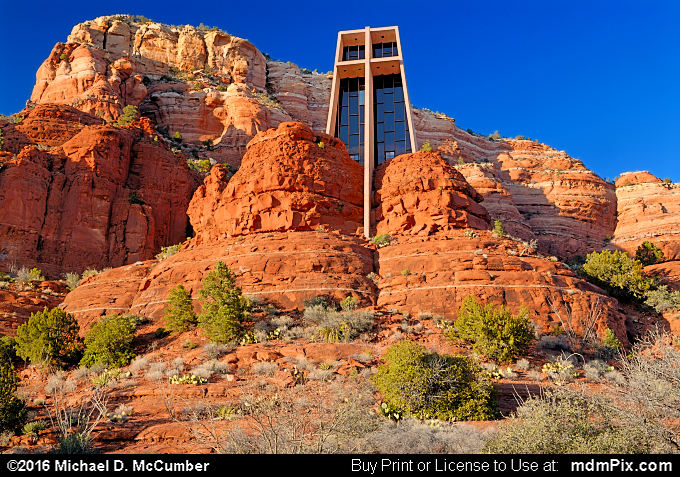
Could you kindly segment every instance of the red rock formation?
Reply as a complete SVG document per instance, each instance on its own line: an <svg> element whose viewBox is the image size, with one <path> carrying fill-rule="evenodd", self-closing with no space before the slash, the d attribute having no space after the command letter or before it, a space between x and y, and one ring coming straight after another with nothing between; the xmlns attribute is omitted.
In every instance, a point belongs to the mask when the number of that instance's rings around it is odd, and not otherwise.
<svg viewBox="0 0 680 477"><path fill-rule="evenodd" d="M500 180L496 174L495 169L491 163L468 163L455 166L480 195L484 197L483 205L494 219L502 222L505 233L517 238L527 241L537 240L537 236L533 231L527 219L520 211L509 190L509 185Z"/></svg>
<svg viewBox="0 0 680 477"><path fill-rule="evenodd" d="M249 43L219 32L207 32L188 27L171 27L152 22L142 24L128 17L99 17L75 26L67 44L59 44L39 72L33 100L66 102L84 110L115 118L124 104L138 104L143 115L148 116L168 137L180 132L186 147L199 147L199 155L237 167L248 143L258 132L292 119L305 122L317 130L325 128L330 80L329 76L306 72L290 63L267 60ZM612 187L565 153L531 140L491 141L485 137L463 131L447 115L415 109L413 115L418 146L427 141L466 176L468 180L485 198L485 207L492 219L501 219L507 232L524 240L536 240L543 252L566 258L602 249L607 238L613 235L616 222L616 198ZM457 166L460 161L480 164L476 166ZM201 144L211 144L208 151Z"/></svg>
<svg viewBox="0 0 680 477"><path fill-rule="evenodd" d="M436 153L419 153L398 157L382 165L377 175L380 218L377 231L388 233L397 241L378 250L359 236L337 234L349 223L356 230L361 216L361 169L334 139L313 134L309 128L298 123L286 123L259 135L251 143L239 171L226 183L226 168L216 167L193 197L189 211L197 236L183 246L181 251L147 270L148 264L104 273L69 294L63 306L85 325L120 302L134 313L160 319L170 290L181 283L196 297L202 279L218 261L223 261L238 275L238 283L246 294L266 299L281 307L302 307L304 299L327 293L339 300L350 294L360 298L363 304L377 303L381 308L412 312L433 312L451 318L463 298L471 293L485 300L509 305L515 311L526 304L542 331L547 331L558 321L557 313L566 321L571 317L576 331L593 315L602 334L608 326L625 342L625 321L615 300L605 296L601 290L579 279L571 270L556 262L536 256L520 242L495 238L486 230L471 231L475 227L489 227L484 209L474 199L479 195ZM335 233L305 231L320 224L337 229ZM331 199L333 204L344 203L344 207L317 205ZM376 286L369 277L373 271L381 277ZM108 305L109 297L120 297L119 301ZM329 141L320 149L319 140Z"/></svg>
<svg viewBox="0 0 680 477"><path fill-rule="evenodd" d="M653 181L649 176L645 176L644 182L631 179L629 175L624 175L616 182L622 184L616 188L618 211L618 220L611 247L624 250L631 254L635 254L637 247L645 241L649 241L661 248L668 260L676 260L680 259L680 188L680 184L664 183L660 181Z"/></svg>
<svg viewBox="0 0 680 477"><path fill-rule="evenodd" d="M87 326L103 314L130 310L137 314L158 319L163 316L169 291L179 284L185 285L196 300L202 279L222 260L237 275L237 283L246 295L286 308L301 306L305 299L321 295L331 296L339 301L350 295L357 297L363 305L374 303L376 293L374 283L367 277L373 269L373 253L360 238L324 232L289 232L247 235L235 240L197 244L195 239L185 245L180 252L160 262L145 262L104 272L89 279L66 297L63 308L77 317L82 326Z"/></svg>
<svg viewBox="0 0 680 477"><path fill-rule="evenodd" d="M322 74L302 70L292 63L272 60L267 60L267 80L276 99L281 105L284 111L280 113L285 118L278 121L292 120L307 123L316 131L325 131L330 94L332 75ZM273 124L279 123L273 115ZM286 115L291 119L285 119Z"/></svg>
<svg viewBox="0 0 680 477"><path fill-rule="evenodd" d="M672 290L680 290L680 261L674 260L676 261L668 261L648 266L644 268L644 273L658 278L661 284L667 285Z"/></svg>
<svg viewBox="0 0 680 477"><path fill-rule="evenodd" d="M581 332L584 324L594 317L601 336L608 326L623 341L627 343L625 317L618 310L618 301L605 295L602 290L582 280L563 264L539 256L527 255L519 243L506 239L495 238L488 231L475 231L475 236L466 236L462 229L425 238L400 236L396 242L377 250L377 272L381 278L378 285L380 290L377 305L385 309L394 309L411 313L432 313L454 320L459 306L468 295L473 295L481 302L508 305L516 314L524 305L529 309L531 318L542 333L547 333L555 325L560 326L560 317L565 322L572 320L574 331Z"/></svg>
<svg viewBox="0 0 680 477"><path fill-rule="evenodd" d="M225 168L216 167L195 194L188 211L194 229L201 240L212 240L220 237L262 232L297 230L312 230L320 226L327 226L345 233L354 233L361 227L363 198L363 169L358 163L350 159L343 144L338 140L324 134L314 134L309 127L299 123L282 123L277 129L259 133L250 143L239 169L227 184Z"/></svg>
<svg viewBox="0 0 680 477"><path fill-rule="evenodd" d="M0 289L0 335L15 336L17 328L28 320L32 313L57 306L62 301L68 290L62 283L50 281L36 283L32 286L15 283L5 283Z"/></svg>
<svg viewBox="0 0 680 477"><path fill-rule="evenodd" d="M397 234L406 233L427 235L433 232L461 228L489 229L489 216L484 207L478 204L483 199L467 182L459 172L443 160L439 153L429 152L418 153L401 155L383 163L376 169L374 177L375 201L378 205L375 212L377 234Z"/></svg>
<svg viewBox="0 0 680 477"><path fill-rule="evenodd" d="M126 105L138 106L142 114L151 118L159 130L170 136L180 132L184 142L197 146L210 142L209 157L237 166L246 144L257 132L291 118L266 94L266 59L250 42L217 30L203 31L190 26L177 27L151 22L141 23L128 16L120 15L99 18L76 25L65 43L58 43L38 71L31 101L40 104L66 104L107 119L116 119Z"/></svg>
<svg viewBox="0 0 680 477"><path fill-rule="evenodd" d="M37 266L50 275L57 276L63 272L120 265L150 258L163 246L182 241L186 236L187 219L185 211L196 180L183 159L176 157L142 130L93 125L99 121L94 117L77 112L67 106L36 106L20 124L3 127L9 140L5 148L16 155L4 162L0 175L0 235L2 239L0 268L6 270L12 262L30 267Z"/></svg>
<svg viewBox="0 0 680 477"><path fill-rule="evenodd" d="M662 183L661 179L658 178L647 171L637 171L635 172L627 172L623 173L616 179L615 184L616 188L621 187L639 184L650 183Z"/></svg>

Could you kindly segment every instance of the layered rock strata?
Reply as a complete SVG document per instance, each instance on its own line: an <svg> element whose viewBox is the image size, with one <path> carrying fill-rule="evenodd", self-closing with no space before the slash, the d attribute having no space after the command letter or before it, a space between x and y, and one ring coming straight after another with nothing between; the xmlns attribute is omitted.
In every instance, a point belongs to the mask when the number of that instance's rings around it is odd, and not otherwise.
<svg viewBox="0 0 680 477"><path fill-rule="evenodd" d="M163 247L186 239L188 220L185 212L192 192L196 186L197 176L189 170L185 160L177 157L150 135L138 128L118 128L101 124L101 120L66 106L41 105L30 111L22 122L3 126L7 139L0 172L0 269L7 270L11 264L40 268L49 275L56 277L67 271L80 272L86 268L103 268L150 258Z"/></svg>
<svg viewBox="0 0 680 477"><path fill-rule="evenodd" d="M635 254L637 247L645 241L650 241L664 252L666 259L671 260L680 260L680 199L680 185L662 181L648 173L639 172L635 173L623 174L617 181L616 193L617 197L618 221L611 243L611 247L624 250L631 254Z"/></svg>
<svg viewBox="0 0 680 477"><path fill-rule="evenodd" d="M617 301L609 297L600 289L578 278L573 271L559 262L528 252L518 242L494 237L488 231L475 231L473 235L460 230L427 237L400 236L396 242L378 250L376 270L380 277L377 305L387 310L394 308L414 314L439 315L448 319L455 319L459 306L467 296L472 295L480 302L507 305L516 314L525 306L529 309L531 319L541 333L548 333L555 328L569 327L579 334L592 320L599 335L603 335L608 327L621 339L626 340L625 316L619 311Z"/></svg>
<svg viewBox="0 0 680 477"><path fill-rule="evenodd" d="M522 242L496 237L488 230L489 221L476 191L437 153L424 152L398 157L382 165L378 175L377 230L392 236L392 244L379 248L358 234L343 233L342 226L361 214L344 215L350 206L359 209L361 187L347 187L353 183L360 184L360 166L351 161L343 148L299 123L283 123L276 129L262 133L251 141L241 169L227 182L223 169L217 167L196 192L189 213L197 236L184 244L178 253L158 263L146 262L123 269L115 269L93 278L68 295L63 308L75 314L84 325L120 306L134 313L160 320L171 288L182 283L197 299L201 281L219 260L231 267L244 293L284 308L302 307L306 299L325 294L338 301L352 294L363 304L412 313L431 313L454 319L459 305L468 294L486 301L508 305L515 313L525 304L542 333L566 322L577 333L592 320L600 334L610 327L622 341L627 342L625 320L616 301L582 280L564 265L536 254L536 250ZM304 208L297 209L300 218L315 217L315 221L290 220L291 202L301 193L310 194ZM314 190L349 205L319 208ZM272 181L259 174L261 170L273 170ZM238 174L245 171L244 177L257 179L247 182ZM330 141L321 148L318 141Z"/></svg>
<svg viewBox="0 0 680 477"><path fill-rule="evenodd" d="M17 328L28 320L31 314L47 308L53 308L61 303L69 289L62 283L51 281L36 282L32 287L18 283L11 283L1 282L0 291L0 335L15 336Z"/></svg>
<svg viewBox="0 0 680 477"><path fill-rule="evenodd" d="M333 233L312 231L259 234L247 235L231 241L208 242L198 245L193 241L186 244L180 252L160 262L145 262L104 272L78 287L67 296L62 306L67 311L76 315L82 326L87 326L103 314L129 312L159 320L163 315L170 290L180 284L186 287L197 300L202 280L214 267L219 260L223 262L237 275L237 283L246 295L284 309L299 306L307 299L324 294L338 301L352 295L364 306L374 304L376 295L375 286L369 277L373 267L373 253L359 237L343 236Z"/></svg>

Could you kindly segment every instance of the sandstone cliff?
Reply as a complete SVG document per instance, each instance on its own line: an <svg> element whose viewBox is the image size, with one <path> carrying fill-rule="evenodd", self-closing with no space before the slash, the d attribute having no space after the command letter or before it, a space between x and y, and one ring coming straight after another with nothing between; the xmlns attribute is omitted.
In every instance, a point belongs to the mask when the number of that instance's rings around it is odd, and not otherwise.
<svg viewBox="0 0 680 477"><path fill-rule="evenodd" d="M302 69L291 63L268 59L249 42L216 29L164 25L123 15L99 18L76 25L66 43L58 43L38 71L31 101L35 103L65 104L107 120L115 119L126 104L137 105L143 116L150 118L159 135L169 141L178 138L171 146L189 157L227 163L234 169L240 166L248 142L260 132L292 120L307 123L315 131L323 130L326 122L331 76ZM493 140L459 128L453 119L443 114L415 108L413 114L417 148L427 142L461 173L482 197L490 220L500 220L509 235L527 241L535 240L542 253L568 258L604 248L612 237L614 245L627 249L636 246L642 236L654 238L655 231L630 230L641 211L625 196L626 186L622 175L617 190L569 155L534 141L509 139ZM668 213L659 239L672 257L678 252ZM656 203L668 210L667 200L673 200L673 195L664 193L666 185L658 183L652 187L661 194Z"/></svg>
<svg viewBox="0 0 680 477"><path fill-rule="evenodd" d="M392 244L380 248L344 227L360 224L361 188L348 186L348 178L360 175L360 168L333 138L314 136L308 127L299 123L283 123L276 129L259 134L250 143L241 168L228 183L223 168L215 168L195 194L189 212L197 236L185 243L177 254L160 262L143 262L100 274L88 280L65 298L63 306L86 326L104 313L129 311L158 320L163 314L170 289L181 283L197 298L200 282L217 261L224 261L236 274L244 293L283 308L302 307L305 299L325 294L339 301L352 294L360 303L411 314L434 313L453 319L461 302L469 294L511 307L516 312L525 304L539 329L546 332L560 321L572 317L576 331L589 319L595 320L600 334L610 327L623 342L627 342L625 318L616 301L576 276L570 269L541 255L524 242L493 236L487 229L489 220L478 193L437 153L420 152L385 163L377 175L377 230L392 235ZM257 174L266 162L274 172L266 180ZM424 174L420 181L404 182L416 168ZM239 175L242 170L259 179L246 184ZM323 148L318 147L319 139L331 141Z"/></svg>
<svg viewBox="0 0 680 477"><path fill-rule="evenodd" d="M611 246L634 254L638 246L645 241L650 241L661 248L668 260L680 260L680 184L666 183L645 171L641 172L622 174L616 183L617 209L618 222L612 239Z"/></svg>
<svg viewBox="0 0 680 477"><path fill-rule="evenodd" d="M0 269L5 270L12 264L40 268L51 276L60 277L63 272L122 265L151 257L163 246L180 242L186 238L188 220L185 211L198 177L188 169L185 159L177 157L150 135L139 128L119 128L102 124L100 119L67 106L41 105L27 112L25 119L17 124L9 123L4 126L5 142L0 174L0 220L1 252Z"/></svg>

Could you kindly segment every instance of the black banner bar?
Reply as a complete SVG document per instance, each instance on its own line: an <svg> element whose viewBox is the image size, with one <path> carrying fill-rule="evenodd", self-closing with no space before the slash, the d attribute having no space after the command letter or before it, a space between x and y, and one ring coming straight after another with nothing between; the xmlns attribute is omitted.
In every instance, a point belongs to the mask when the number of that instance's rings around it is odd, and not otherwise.
<svg viewBox="0 0 680 477"><path fill-rule="evenodd" d="M142 474L166 472L177 472L206 475L218 475L250 469L260 475L267 473L293 472L295 477L330 472L342 475L450 474L454 473L491 472L505 474L548 474L558 472L569 472L577 474L646 473L660 473L669 474L680 469L680 456L676 455L431 455L224 455L220 454L152 455L52 455L0 454L0 475L7 476L14 474L47 472L84 474L105 472Z"/></svg>

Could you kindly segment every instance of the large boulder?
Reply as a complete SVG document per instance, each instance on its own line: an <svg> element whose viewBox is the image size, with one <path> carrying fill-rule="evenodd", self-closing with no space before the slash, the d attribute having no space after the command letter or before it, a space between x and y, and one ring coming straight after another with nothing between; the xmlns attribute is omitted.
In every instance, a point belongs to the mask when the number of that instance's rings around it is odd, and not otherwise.
<svg viewBox="0 0 680 477"><path fill-rule="evenodd" d="M343 144L335 138L321 133L316 134L307 126L301 123L282 123L278 128L259 133L249 144L239 169L227 182L228 174L224 167L216 167L197 190L189 206L188 212L195 232L200 240L213 240L219 238L261 232L313 230L320 227L328 227L346 233L356 233L362 226L363 214L363 169L358 163L350 159Z"/></svg>
<svg viewBox="0 0 680 477"><path fill-rule="evenodd" d="M482 197L472 188L458 171L441 158L441 154L434 152L418 152L398 156L382 164L376 169L374 177L376 230L378 234L386 233L390 235L404 233L427 235L434 232L460 228L489 229L489 216L485 208L477 203L482 201Z"/></svg>

